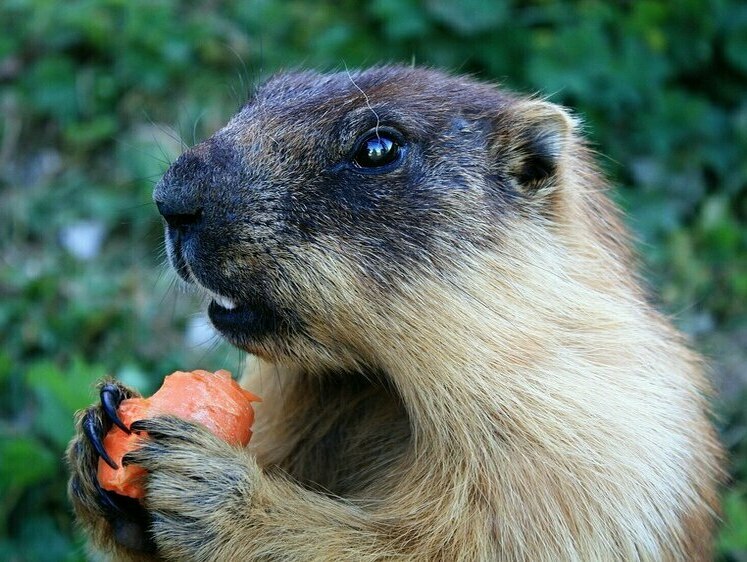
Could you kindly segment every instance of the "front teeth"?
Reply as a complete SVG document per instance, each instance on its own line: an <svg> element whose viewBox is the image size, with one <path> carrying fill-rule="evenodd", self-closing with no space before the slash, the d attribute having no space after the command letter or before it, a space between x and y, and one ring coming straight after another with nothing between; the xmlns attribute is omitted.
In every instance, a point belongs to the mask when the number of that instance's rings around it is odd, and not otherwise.
<svg viewBox="0 0 747 562"><path fill-rule="evenodd" d="M223 308L230 310L236 308L236 303L230 299L221 295L212 294L212 296L214 301Z"/></svg>

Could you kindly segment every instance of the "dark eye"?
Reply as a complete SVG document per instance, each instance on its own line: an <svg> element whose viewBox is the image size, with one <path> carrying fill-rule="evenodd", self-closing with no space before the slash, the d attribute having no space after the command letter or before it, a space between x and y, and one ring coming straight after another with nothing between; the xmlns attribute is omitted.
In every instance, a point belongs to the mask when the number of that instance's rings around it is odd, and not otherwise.
<svg viewBox="0 0 747 562"><path fill-rule="evenodd" d="M386 166L396 161L400 156L400 146L393 136L383 131L379 131L371 134L363 139L358 148L354 156L353 160L356 165L362 168L378 168Z"/></svg>

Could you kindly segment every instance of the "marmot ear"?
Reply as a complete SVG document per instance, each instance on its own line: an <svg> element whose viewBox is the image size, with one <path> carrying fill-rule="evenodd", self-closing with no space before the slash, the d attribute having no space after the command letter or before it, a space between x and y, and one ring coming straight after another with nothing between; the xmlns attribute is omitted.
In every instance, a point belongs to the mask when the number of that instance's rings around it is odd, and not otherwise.
<svg viewBox="0 0 747 562"><path fill-rule="evenodd" d="M512 135L504 137L499 156L507 168L508 174L515 180L522 192L533 193L552 186L561 168L562 162L570 147L575 126L573 118L560 106L544 101L531 100L520 102L510 108Z"/></svg>

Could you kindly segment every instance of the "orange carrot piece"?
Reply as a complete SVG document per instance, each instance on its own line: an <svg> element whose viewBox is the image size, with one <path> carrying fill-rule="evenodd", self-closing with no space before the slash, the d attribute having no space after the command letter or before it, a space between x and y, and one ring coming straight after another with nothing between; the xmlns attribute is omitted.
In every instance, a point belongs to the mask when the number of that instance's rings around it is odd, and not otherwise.
<svg viewBox="0 0 747 562"><path fill-rule="evenodd" d="M261 399L242 388L232 379L229 371L221 370L214 373L200 370L189 372L178 371L166 377L160 389L149 398L134 398L123 400L117 411L120 418L128 428L133 421L163 415L172 415L204 425L215 435L230 444L244 446L249 442L252 434L251 427L254 420L254 409L250 403ZM137 447L141 437L134 433L128 434L114 425L103 439L104 447L119 468L113 469L101 458L98 464L98 479L103 489L134 498L142 498L145 492L140 482L146 471L137 465L122 466L121 461L124 455Z"/></svg>

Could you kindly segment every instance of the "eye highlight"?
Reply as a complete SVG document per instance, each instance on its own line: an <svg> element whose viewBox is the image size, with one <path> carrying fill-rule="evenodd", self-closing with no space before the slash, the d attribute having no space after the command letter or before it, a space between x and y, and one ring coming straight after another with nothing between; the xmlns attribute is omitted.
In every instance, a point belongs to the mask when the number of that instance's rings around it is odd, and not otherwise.
<svg viewBox="0 0 747 562"><path fill-rule="evenodd" d="M373 171L385 171L401 160L403 150L400 142L398 136L387 130L380 129L368 133L359 139L353 158L353 162L356 167Z"/></svg>

